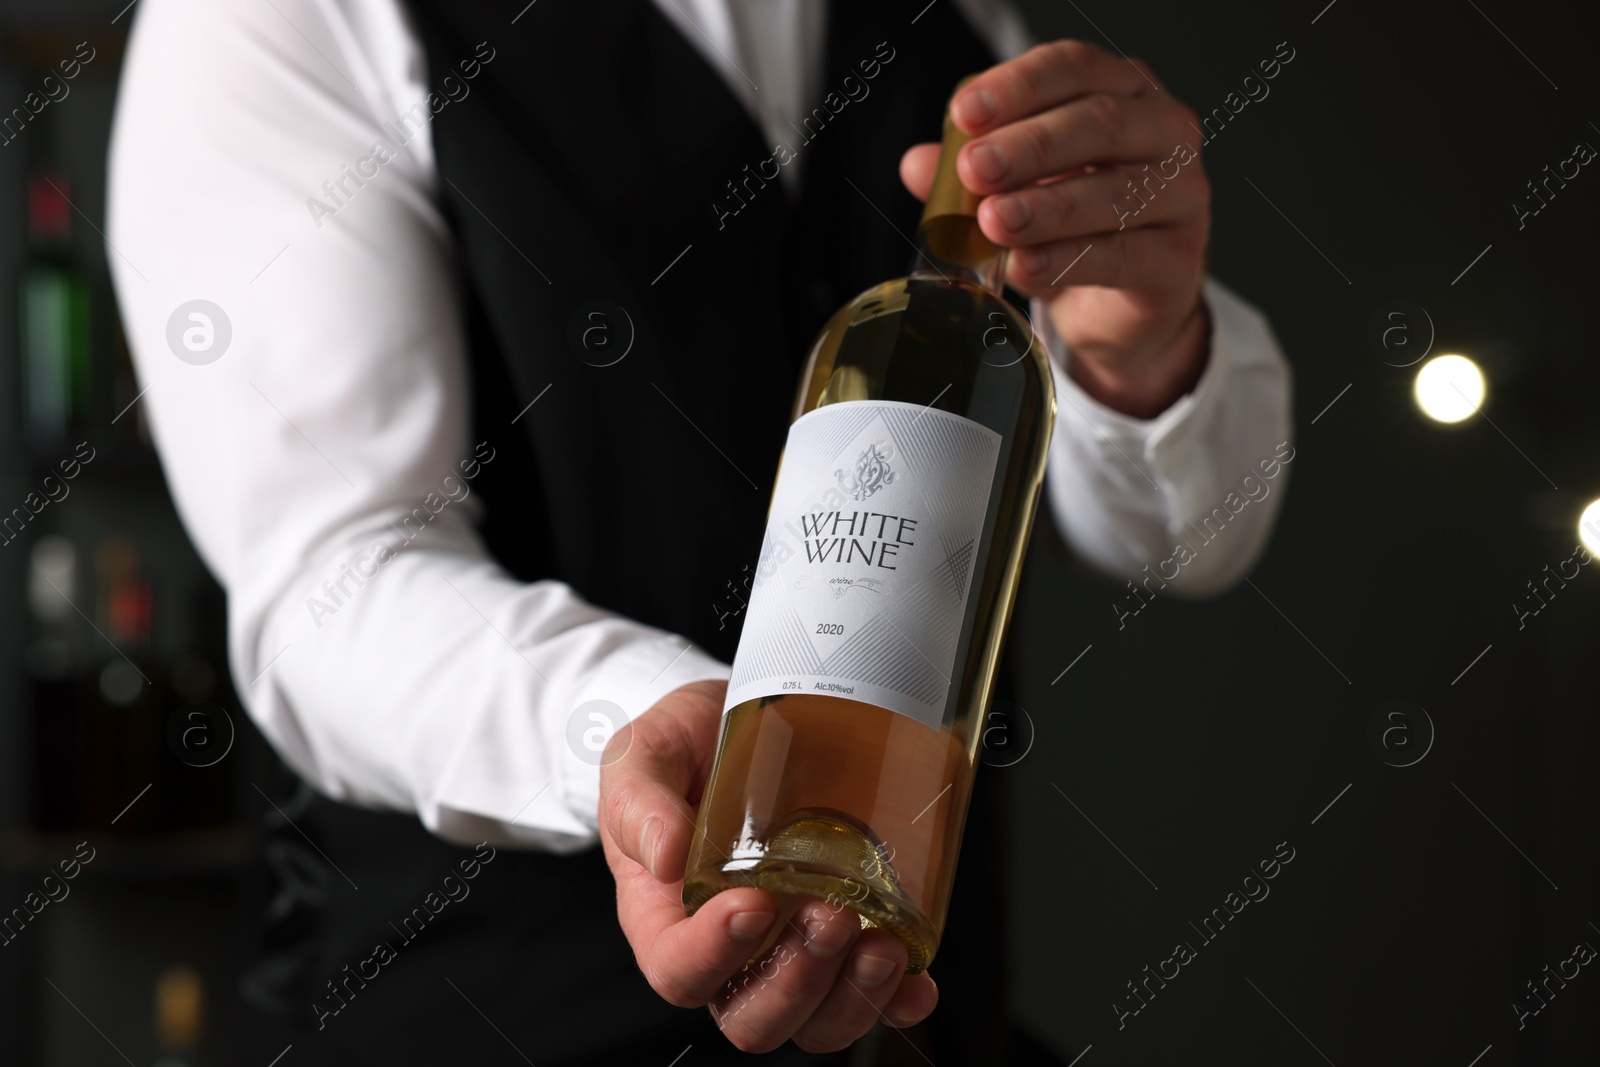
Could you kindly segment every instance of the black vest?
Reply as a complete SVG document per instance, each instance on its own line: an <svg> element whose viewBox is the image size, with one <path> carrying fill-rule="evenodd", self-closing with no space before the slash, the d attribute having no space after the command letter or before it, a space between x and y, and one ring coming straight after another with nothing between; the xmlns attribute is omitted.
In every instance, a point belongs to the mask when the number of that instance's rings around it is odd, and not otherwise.
<svg viewBox="0 0 1600 1067"><path fill-rule="evenodd" d="M454 233L474 384L474 441L489 440L499 452L480 478L490 550L518 578L562 580L595 605L685 636L713 655L731 660L739 627L727 591L754 562L801 364L824 319L858 291L907 271L919 206L898 180L898 158L911 143L938 139L943 108L957 79L994 61L952 4L921 0L831 5L818 107L778 151L695 47L647 0L541 0L528 6L409 0L436 93L451 99L431 122L441 201ZM537 1064L668 1063L690 1042L694 1065L743 1061L701 1012L686 1012L663 1003L641 977L615 919L614 887L598 849L568 857L500 850L473 883L363 988L347 978L426 896L468 851L432 838L413 817L359 811L302 793L291 815L359 891L281 824L269 835L272 907L266 958L245 980L261 1048L282 1037L298 1064L519 1063L508 1042ZM1000 870L993 791L976 795L946 941L934 968L945 1002L935 1015L940 1064L1000 1062L1003 962L995 911ZM801 195L791 196L776 173L792 152L802 169ZM333 1008L328 980L355 994L320 1022L311 1002ZM823 1063L790 1047L765 1063Z"/></svg>

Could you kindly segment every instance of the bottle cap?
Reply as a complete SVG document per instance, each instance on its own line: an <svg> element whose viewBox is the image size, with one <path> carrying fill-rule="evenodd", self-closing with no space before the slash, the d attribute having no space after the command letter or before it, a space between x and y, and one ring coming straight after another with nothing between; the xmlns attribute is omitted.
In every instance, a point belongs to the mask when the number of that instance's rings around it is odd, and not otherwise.
<svg viewBox="0 0 1600 1067"><path fill-rule="evenodd" d="M67 178L56 171L40 170L30 178L28 188L28 226L31 237L38 241L64 241L70 237L72 207L69 199Z"/></svg>
<svg viewBox="0 0 1600 1067"><path fill-rule="evenodd" d="M973 138L955 126L947 105L943 127L943 136L937 168L919 228L929 249L940 258L949 262L974 266L992 261L1001 254L1000 248L985 237L975 221L981 196L964 187L957 173L957 159L961 150ZM968 75L957 84L956 93L972 81L977 75Z"/></svg>

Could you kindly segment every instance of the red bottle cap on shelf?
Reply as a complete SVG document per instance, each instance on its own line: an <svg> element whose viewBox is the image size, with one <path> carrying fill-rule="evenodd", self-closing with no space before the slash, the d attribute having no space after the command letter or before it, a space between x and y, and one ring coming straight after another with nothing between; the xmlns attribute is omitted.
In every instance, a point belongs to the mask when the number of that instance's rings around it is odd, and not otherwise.
<svg viewBox="0 0 1600 1067"><path fill-rule="evenodd" d="M30 178L28 189L28 223L30 235L39 240L65 240L70 234L72 208L70 203L67 178L59 172L51 170L40 170Z"/></svg>
<svg viewBox="0 0 1600 1067"><path fill-rule="evenodd" d="M129 577L118 582L113 588L111 595L111 625L113 640L118 643L140 643L149 638L151 628L152 600L150 587L137 577Z"/></svg>

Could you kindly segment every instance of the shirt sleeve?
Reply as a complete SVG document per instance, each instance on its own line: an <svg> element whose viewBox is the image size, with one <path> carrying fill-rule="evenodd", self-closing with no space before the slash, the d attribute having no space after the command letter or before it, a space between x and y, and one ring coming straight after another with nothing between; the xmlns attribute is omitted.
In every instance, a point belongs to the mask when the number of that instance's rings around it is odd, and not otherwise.
<svg viewBox="0 0 1600 1067"><path fill-rule="evenodd" d="M1034 326L1049 349L1059 407L1045 477L1051 513L1067 544L1088 563L1113 577L1145 579L1153 574L1180 595L1201 596L1223 591L1246 575L1265 547L1287 484L1287 462L1293 458L1289 366L1265 316L1220 283L1208 277L1202 290L1212 321L1208 362L1195 388L1154 419L1139 419L1117 412L1092 398L1065 373L1071 356L1040 301L1033 301Z"/></svg>
<svg viewBox="0 0 1600 1067"><path fill-rule="evenodd" d="M727 677L728 668L681 638L596 609L558 581L519 583L492 562L474 529L481 503L471 480L496 459L492 445L471 441L462 316L453 292L453 244L437 205L424 124L452 100L425 92L422 55L396 4L333 0L147 0L139 5L125 64L110 154L107 252L146 412L180 517L227 593L230 664L246 709L280 754L319 791L357 805L413 811L441 837L568 851L595 841L599 744L607 731L689 680Z"/></svg>

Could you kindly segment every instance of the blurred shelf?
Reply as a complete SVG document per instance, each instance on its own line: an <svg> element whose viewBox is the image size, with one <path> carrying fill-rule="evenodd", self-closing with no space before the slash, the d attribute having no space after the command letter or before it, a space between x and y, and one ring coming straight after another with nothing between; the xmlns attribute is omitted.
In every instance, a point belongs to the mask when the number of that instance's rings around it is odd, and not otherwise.
<svg viewBox="0 0 1600 1067"><path fill-rule="evenodd" d="M123 485L151 493L152 504L164 504L167 494L164 472L157 453L140 442L96 440L90 437L88 442L95 450L92 460L79 464L78 473L68 481L70 486L89 485ZM81 436L54 446L30 441L17 443L10 447L0 446L6 454L0 457L0 472L21 480L27 488L40 489L40 484L47 475L62 480L61 462L74 460L77 442L84 440Z"/></svg>
<svg viewBox="0 0 1600 1067"><path fill-rule="evenodd" d="M233 872L249 865L258 853L260 838L254 830L236 825L147 835L122 835L97 832L43 834L15 829L0 839L0 866L20 874L44 874L55 870L60 861L73 858L80 843L87 842L94 850L94 858L81 867L84 874L125 879L158 879L214 876Z"/></svg>
<svg viewBox="0 0 1600 1067"><path fill-rule="evenodd" d="M121 35L107 35L101 26L81 32L73 32L69 26L64 25L49 29L32 29L8 32L0 37L0 50L11 64L30 69L52 69L62 60L73 57L79 44L86 41L94 50L93 59L86 69L93 69L104 61L104 69L115 72L121 61L125 40Z"/></svg>
<svg viewBox="0 0 1600 1067"><path fill-rule="evenodd" d="M91 439L89 443L95 448L93 459L80 465L75 482L126 481L164 485L164 476L157 454L149 448L136 444L96 442ZM30 446L32 453L30 459L34 474L38 479L50 474L60 478L59 462L73 459L73 444L64 444L59 459L48 458L38 446Z"/></svg>

